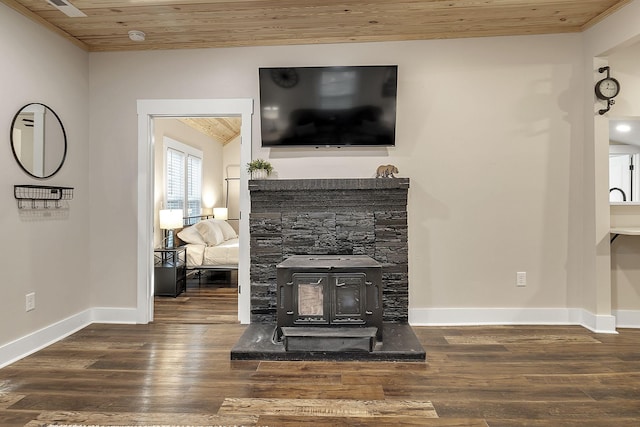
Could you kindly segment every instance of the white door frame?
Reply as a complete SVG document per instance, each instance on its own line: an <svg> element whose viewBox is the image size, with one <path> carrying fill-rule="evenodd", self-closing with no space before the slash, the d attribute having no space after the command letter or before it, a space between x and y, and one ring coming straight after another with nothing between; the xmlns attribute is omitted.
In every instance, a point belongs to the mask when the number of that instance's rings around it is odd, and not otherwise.
<svg viewBox="0 0 640 427"><path fill-rule="evenodd" d="M251 159L251 143L253 104L253 99L160 99L156 100L137 100L138 122L138 174L137 187L138 191L137 242L137 323L147 323L153 320L153 214L154 162L153 117L182 117L241 116L241 135L240 164L247 164ZM248 172L241 166L239 199L240 213L239 229L238 312L239 321L244 324L250 323L249 245L249 216L250 206L248 186Z"/></svg>

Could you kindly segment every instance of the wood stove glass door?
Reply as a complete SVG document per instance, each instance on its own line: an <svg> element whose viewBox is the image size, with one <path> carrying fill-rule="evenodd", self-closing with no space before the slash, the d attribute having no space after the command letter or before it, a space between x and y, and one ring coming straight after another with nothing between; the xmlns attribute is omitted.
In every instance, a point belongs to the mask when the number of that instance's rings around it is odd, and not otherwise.
<svg viewBox="0 0 640 427"><path fill-rule="evenodd" d="M328 275L321 273L293 273L292 278L294 293L294 301L296 305L294 312L294 324L329 324L330 302L330 296L328 292Z"/></svg>
<svg viewBox="0 0 640 427"><path fill-rule="evenodd" d="M347 273L345 274L336 274L332 276L331 280L335 282L332 287L332 314L331 323L338 324L365 324L366 282L366 275L362 273Z"/></svg>

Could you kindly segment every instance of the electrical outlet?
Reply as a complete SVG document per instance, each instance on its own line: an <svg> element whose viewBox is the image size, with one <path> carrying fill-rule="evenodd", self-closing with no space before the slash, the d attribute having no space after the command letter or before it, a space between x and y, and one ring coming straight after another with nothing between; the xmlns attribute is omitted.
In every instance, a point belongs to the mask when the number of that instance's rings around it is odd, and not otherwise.
<svg viewBox="0 0 640 427"><path fill-rule="evenodd" d="M516 279L516 286L521 287L525 287L526 285L526 272L517 272Z"/></svg>
<svg viewBox="0 0 640 427"><path fill-rule="evenodd" d="M32 293L26 294L26 311L31 311L35 309L35 294L33 291Z"/></svg>

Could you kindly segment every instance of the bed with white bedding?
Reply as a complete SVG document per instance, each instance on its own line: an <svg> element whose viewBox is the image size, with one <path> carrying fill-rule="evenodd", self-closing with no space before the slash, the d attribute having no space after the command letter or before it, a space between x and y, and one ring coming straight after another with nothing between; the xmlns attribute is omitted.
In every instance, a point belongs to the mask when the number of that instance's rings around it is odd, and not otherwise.
<svg viewBox="0 0 640 427"><path fill-rule="evenodd" d="M201 244L195 244L191 243L186 245L187 249L187 266L190 268L200 267L207 268L209 267L214 268L237 268L238 262L238 251L239 249L237 237L223 242L215 246L208 246Z"/></svg>
<svg viewBox="0 0 640 427"><path fill-rule="evenodd" d="M195 224L184 228L176 234L180 243L186 245L187 249L187 269L192 270L237 270L238 266L238 254L239 248L238 241L238 237L233 227L224 220L214 219L204 219Z"/></svg>

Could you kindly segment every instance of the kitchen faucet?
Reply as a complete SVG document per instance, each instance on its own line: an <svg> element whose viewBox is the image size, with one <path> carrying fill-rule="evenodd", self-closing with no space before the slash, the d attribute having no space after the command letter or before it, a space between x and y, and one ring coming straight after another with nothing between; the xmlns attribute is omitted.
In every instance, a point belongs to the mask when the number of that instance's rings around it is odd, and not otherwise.
<svg viewBox="0 0 640 427"><path fill-rule="evenodd" d="M610 193L615 190L619 191L622 195L623 201L626 201L626 195L624 191L621 188L615 187L611 188L610 189Z"/></svg>

